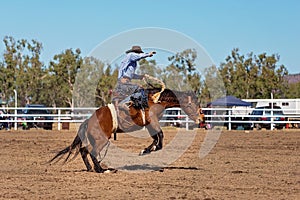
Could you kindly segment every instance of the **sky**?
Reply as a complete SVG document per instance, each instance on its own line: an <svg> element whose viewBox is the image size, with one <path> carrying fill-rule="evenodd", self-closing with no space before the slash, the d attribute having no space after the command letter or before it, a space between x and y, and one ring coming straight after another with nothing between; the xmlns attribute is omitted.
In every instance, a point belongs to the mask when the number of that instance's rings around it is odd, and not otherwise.
<svg viewBox="0 0 300 200"><path fill-rule="evenodd" d="M184 34L198 42L207 52L217 66L230 54L232 49L239 48L241 53L245 55L252 52L256 55L265 52L269 55L276 54L280 55L280 64L285 65L290 74L300 73L300 0L251 0L154 0L149 1L139 0L97 0L87 0L83 1L69 0L0 0L0 37L2 41L5 36L12 36L16 39L35 39L43 44L42 60L46 66L55 54L59 54L69 48L75 49L80 48L83 56L87 56L98 44L117 34L134 29L146 27L155 27L173 30ZM1 41L0 48L1 55L4 51L4 43Z"/></svg>

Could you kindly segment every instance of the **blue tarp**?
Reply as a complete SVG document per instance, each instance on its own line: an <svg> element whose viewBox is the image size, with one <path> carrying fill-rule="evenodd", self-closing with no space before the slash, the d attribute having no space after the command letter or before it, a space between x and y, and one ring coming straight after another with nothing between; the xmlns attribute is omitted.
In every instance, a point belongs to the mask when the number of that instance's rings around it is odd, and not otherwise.
<svg viewBox="0 0 300 200"><path fill-rule="evenodd" d="M208 104L208 106L251 106L251 103L243 101L242 100L237 98L233 96L228 96L224 97L217 99L214 101Z"/></svg>

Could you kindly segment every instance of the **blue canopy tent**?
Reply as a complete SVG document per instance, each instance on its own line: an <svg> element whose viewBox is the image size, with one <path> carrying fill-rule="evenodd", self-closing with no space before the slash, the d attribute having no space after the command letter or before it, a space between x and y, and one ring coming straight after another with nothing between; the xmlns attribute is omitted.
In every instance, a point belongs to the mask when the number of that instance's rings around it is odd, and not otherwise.
<svg viewBox="0 0 300 200"><path fill-rule="evenodd" d="M243 101L242 100L237 98L233 96L227 96L225 97L224 97L217 99L214 101L209 103L208 106L230 106L228 107L233 106L251 106L251 103Z"/></svg>
<svg viewBox="0 0 300 200"><path fill-rule="evenodd" d="M208 106L209 107L219 106L222 107L230 107L237 106L250 107L252 104L248 102L243 101L240 99L233 96L227 96L215 100L215 101L209 103ZM228 130L235 129L242 130L251 128L251 124L246 122L244 123L236 122L238 123L232 122L230 123L226 122L228 118L229 117L223 117L225 118L221 119L221 123L215 122L209 126L212 127L217 125L226 126ZM228 110L215 110L216 114L223 115L224 113L224 115L228 114ZM244 119L244 117L231 117L231 120L236 120L240 121L243 120L247 120L247 118ZM213 117L210 119L216 120L220 120ZM214 110L209 111L212 113L213 111Z"/></svg>

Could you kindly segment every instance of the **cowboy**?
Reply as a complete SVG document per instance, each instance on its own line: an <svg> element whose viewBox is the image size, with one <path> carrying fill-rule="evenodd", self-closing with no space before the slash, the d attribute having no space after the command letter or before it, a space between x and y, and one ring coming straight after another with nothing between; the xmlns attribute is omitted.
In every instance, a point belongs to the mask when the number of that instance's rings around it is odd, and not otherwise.
<svg viewBox="0 0 300 200"><path fill-rule="evenodd" d="M116 88L115 91L117 93L116 98L115 96L113 100L118 106L118 101L123 99L136 92L140 91L141 94L143 99L145 100L145 96L144 91L141 86L138 85L131 82L132 79L140 79L140 80L144 78L144 75L139 75L135 73L135 71L137 67L137 62L142 59L148 57L152 57L156 52L153 51L149 53L144 53L141 48L140 46L132 46L131 50L126 51L126 55L124 59L122 61L119 70L118 79L118 83ZM132 98L138 98L133 96L132 96ZM143 107L142 104L141 107Z"/></svg>

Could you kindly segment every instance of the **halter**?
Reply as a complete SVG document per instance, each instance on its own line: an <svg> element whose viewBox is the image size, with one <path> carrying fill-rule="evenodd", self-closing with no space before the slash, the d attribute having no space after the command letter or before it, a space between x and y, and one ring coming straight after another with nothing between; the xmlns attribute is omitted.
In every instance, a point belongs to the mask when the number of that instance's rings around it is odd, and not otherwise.
<svg viewBox="0 0 300 200"><path fill-rule="evenodd" d="M188 102L186 106L184 107L191 107L192 103L192 97L191 96L187 96L188 100Z"/></svg>
<svg viewBox="0 0 300 200"><path fill-rule="evenodd" d="M192 96L188 95L187 97L188 103L183 106L183 107L187 108L191 108L192 104ZM190 113L190 115L196 115L194 113Z"/></svg>

